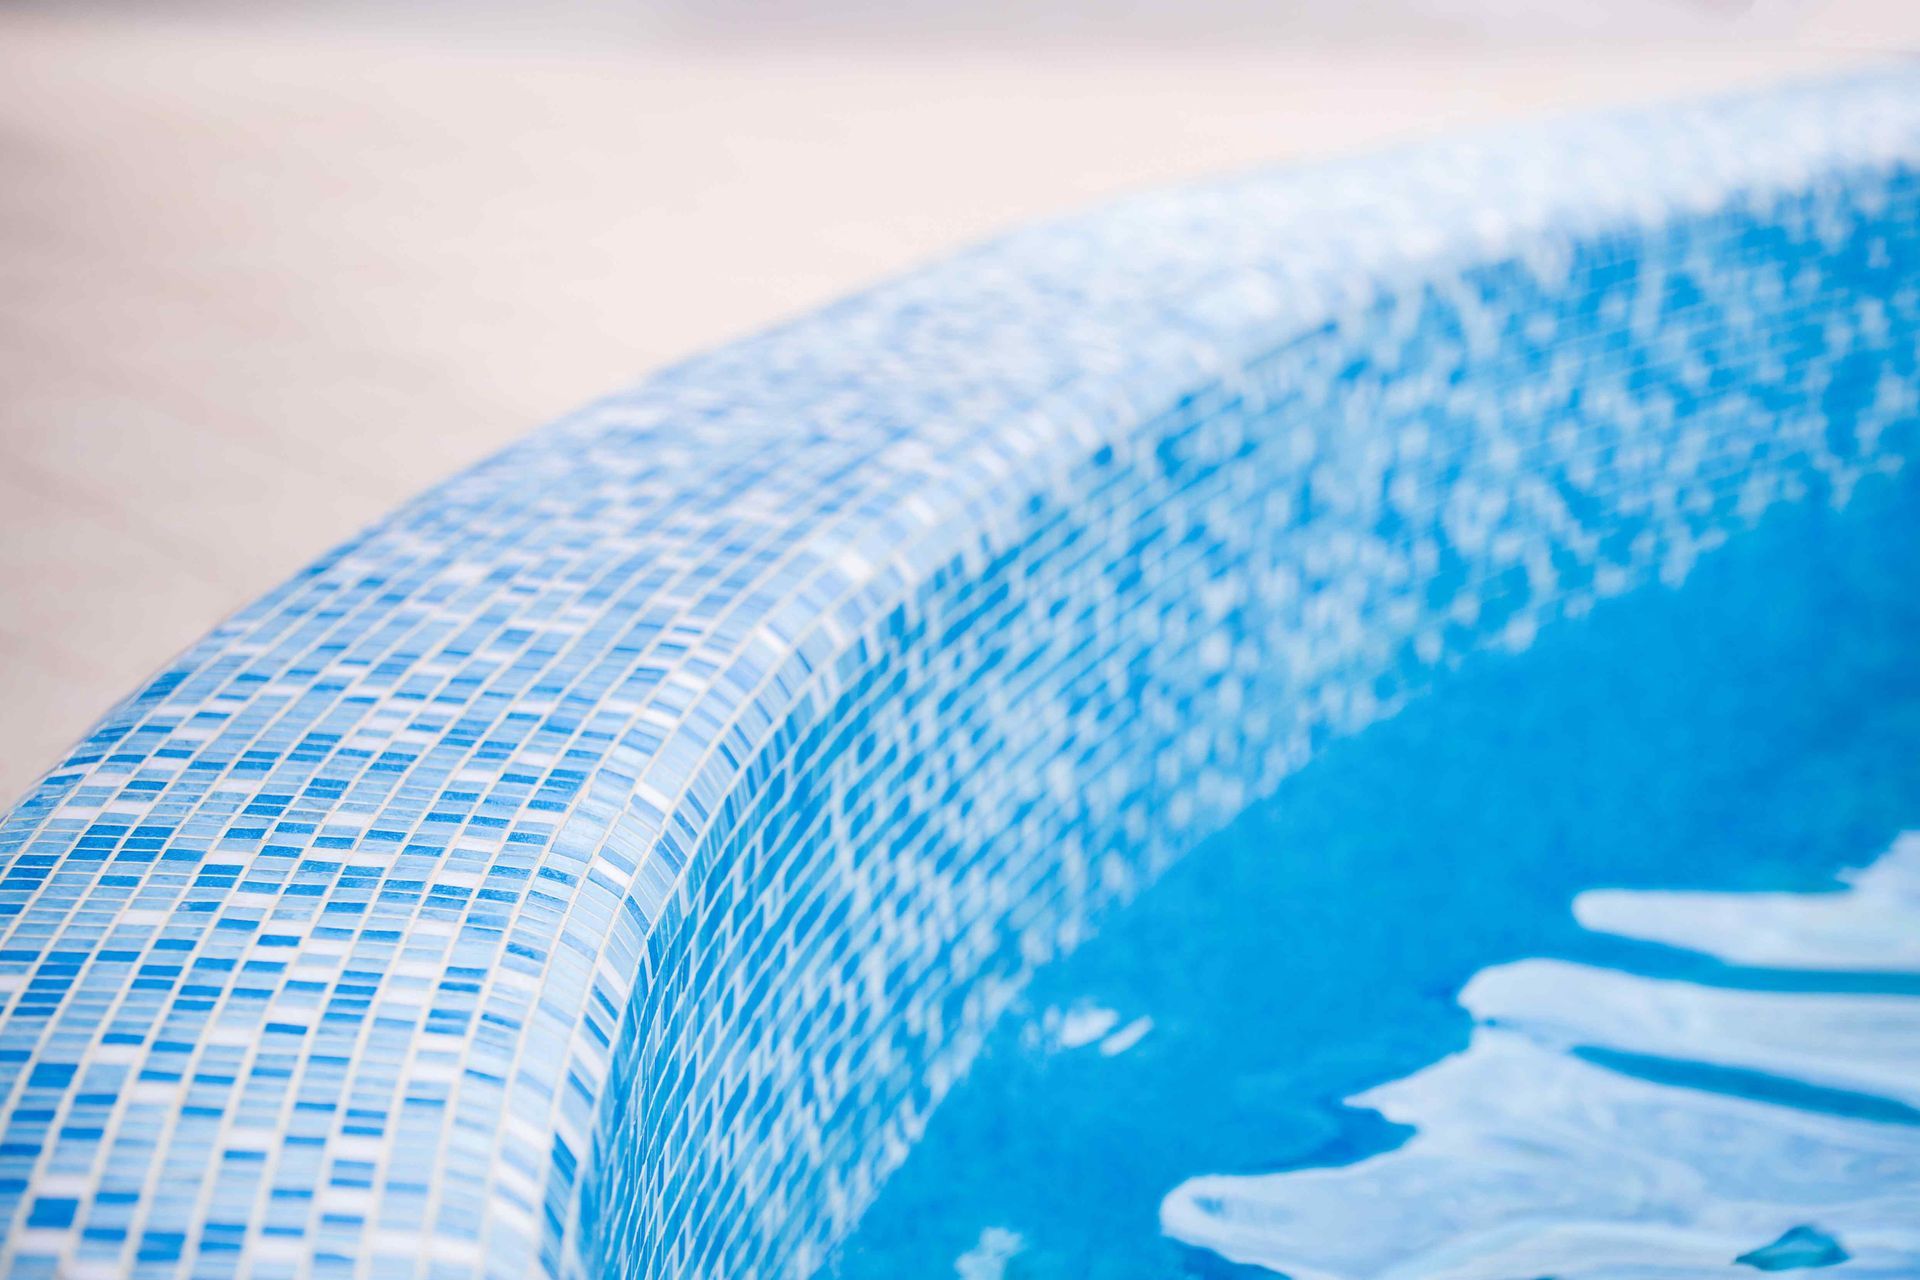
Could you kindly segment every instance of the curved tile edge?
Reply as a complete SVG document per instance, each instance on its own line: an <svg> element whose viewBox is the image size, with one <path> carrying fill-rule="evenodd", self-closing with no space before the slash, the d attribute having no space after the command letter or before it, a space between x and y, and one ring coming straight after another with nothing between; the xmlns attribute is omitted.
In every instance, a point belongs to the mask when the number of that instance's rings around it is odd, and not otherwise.
<svg viewBox="0 0 1920 1280"><path fill-rule="evenodd" d="M806 1276L846 1232L1029 971L1335 736L1377 720L1471 650L1521 646L1608 595L1678 578L1778 502L1841 501L1913 451L1920 277L1920 75L1895 71L1698 106L1569 122L1154 195L1010 236L614 395L426 494L219 628L116 710L0 824L1 1266L13 1276Z"/></svg>

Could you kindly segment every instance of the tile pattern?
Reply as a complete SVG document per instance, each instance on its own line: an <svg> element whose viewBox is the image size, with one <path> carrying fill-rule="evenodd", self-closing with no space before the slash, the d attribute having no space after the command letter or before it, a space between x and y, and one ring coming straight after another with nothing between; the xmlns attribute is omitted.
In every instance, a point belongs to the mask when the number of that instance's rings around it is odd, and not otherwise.
<svg viewBox="0 0 1920 1280"><path fill-rule="evenodd" d="M1025 974L1317 748L1378 718L1470 649L1515 646L1607 595L1669 580L1780 501L1836 501L1914 449L1920 264L1920 77L1895 73L1664 113L1576 122L1158 195L1009 237L608 398L420 498L225 624L117 709L0 825L0 1214L5 1272L20 1276L762 1276L813 1272L903 1154Z"/></svg>

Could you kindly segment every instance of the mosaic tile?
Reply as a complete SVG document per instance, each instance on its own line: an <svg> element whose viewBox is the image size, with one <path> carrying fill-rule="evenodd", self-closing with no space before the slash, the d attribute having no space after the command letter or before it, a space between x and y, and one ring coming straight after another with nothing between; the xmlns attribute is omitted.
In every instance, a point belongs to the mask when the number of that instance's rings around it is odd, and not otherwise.
<svg viewBox="0 0 1920 1280"><path fill-rule="evenodd" d="M1911 454L1920 377L1920 77L1897 71L1696 107L1568 122L1146 196L1011 235L607 398L431 491L225 623L112 712L0 825L0 1268L17 1277L806 1276L845 1234L1031 971L1334 737L1384 717L1472 650L1517 647L1608 595L1680 578L1780 502L1845 502L1855 483Z"/></svg>

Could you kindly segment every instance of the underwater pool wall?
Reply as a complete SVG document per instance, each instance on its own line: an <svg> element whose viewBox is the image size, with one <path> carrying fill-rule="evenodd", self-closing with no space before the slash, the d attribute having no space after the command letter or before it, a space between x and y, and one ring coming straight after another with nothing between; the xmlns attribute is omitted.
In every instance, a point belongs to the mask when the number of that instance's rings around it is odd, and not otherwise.
<svg viewBox="0 0 1920 1280"><path fill-rule="evenodd" d="M1671 581L1782 502L1836 502L1912 453L1920 385L1920 76L1898 71L1694 107L1555 124L1152 195L1014 234L612 396L425 495L217 629L106 718L0 825L0 1088L0 1263L15 1276L805 1276L845 1234L1029 973L1336 736L1378 720L1474 649L1521 646L1606 596Z"/></svg>

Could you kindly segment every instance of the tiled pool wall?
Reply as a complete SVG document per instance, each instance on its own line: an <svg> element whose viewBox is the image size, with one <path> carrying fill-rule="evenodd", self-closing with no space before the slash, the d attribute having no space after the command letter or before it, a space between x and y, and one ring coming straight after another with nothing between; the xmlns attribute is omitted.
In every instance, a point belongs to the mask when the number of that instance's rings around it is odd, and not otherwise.
<svg viewBox="0 0 1920 1280"><path fill-rule="evenodd" d="M1583 610L1597 596L1684 574L1692 560L1781 500L1831 500L1911 447L1914 297L1872 287L1916 263L1913 226L1894 232L1849 207L1862 188L1843 180L1816 192L1585 244L1545 283L1515 260L1473 267L1379 302L1254 364L1231 388L1207 393L1074 467L1005 534L945 570L860 646L831 706L792 722L795 741L768 757L771 775L717 825L716 848L701 853L688 942L644 1000L637 1063L616 1059L613 1109L586 1194L592 1243L643 1242L637 1274L754 1275L809 1269L899 1158L1027 968L1080 937L1093 916L1304 760L1324 735L1365 725L1459 654L1485 644L1524 645L1539 625ZM1490 324L1484 343L1463 342L1462 302ZM1880 190L1911 215L1914 193L1904 178Z"/></svg>
<svg viewBox="0 0 1920 1280"><path fill-rule="evenodd" d="M1013 236L617 395L427 495L218 630L113 714L3 825L0 1197L10 1275L763 1275L809 1273L867 1203L1027 973L1336 735L1368 724L1476 647L1515 646L1602 596L1670 581L1777 502L1836 502L1913 451L1920 299L1920 79L1899 72L1690 109L1571 123L1159 196Z"/></svg>

